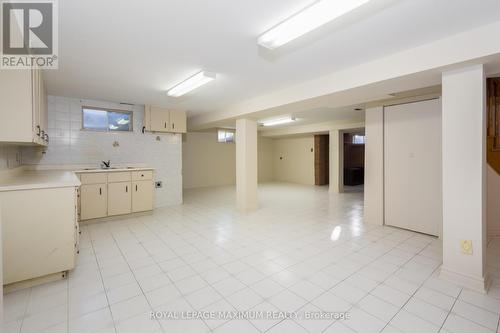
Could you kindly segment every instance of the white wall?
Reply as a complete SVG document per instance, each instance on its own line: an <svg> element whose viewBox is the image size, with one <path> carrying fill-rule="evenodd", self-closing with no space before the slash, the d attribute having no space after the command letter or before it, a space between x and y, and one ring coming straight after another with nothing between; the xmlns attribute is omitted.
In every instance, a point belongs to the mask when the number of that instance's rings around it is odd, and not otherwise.
<svg viewBox="0 0 500 333"><path fill-rule="evenodd" d="M205 133L199 132L187 133L182 147L183 171L183 187L187 189L191 188L232 185L235 184L236 171L235 166L235 143L217 143L217 132L209 132Z"/></svg>
<svg viewBox="0 0 500 333"><path fill-rule="evenodd" d="M288 182L309 185L315 185L314 168L314 152L310 152L314 147L314 135L310 135L305 137L276 139L273 143L274 167L274 180L282 182Z"/></svg>
<svg viewBox="0 0 500 333"><path fill-rule="evenodd" d="M236 147L235 143L217 143L217 132L192 132L186 134L183 144L182 150L183 168L183 188L187 189L192 188L234 185L236 182ZM272 154L273 150L273 140L266 138L258 137L258 182L268 182L273 180L273 158Z"/></svg>
<svg viewBox="0 0 500 333"><path fill-rule="evenodd" d="M374 107L366 110L365 117L365 173L364 196L364 221L368 223L380 225L384 225L384 215L383 211L384 201L383 193L384 179L384 171L383 166L384 160L383 133L383 107Z"/></svg>
<svg viewBox="0 0 500 333"><path fill-rule="evenodd" d="M274 181L273 157L273 144L274 140L267 138L258 136L258 182L269 182Z"/></svg>
<svg viewBox="0 0 500 333"><path fill-rule="evenodd" d="M487 168L487 214L488 236L491 237L500 237L500 176L492 167L488 165Z"/></svg>
<svg viewBox="0 0 500 333"><path fill-rule="evenodd" d="M156 190L156 207L181 204L182 200L182 138L180 134L141 134L144 107L139 105L133 106L122 105L118 103L49 96L48 101L48 131L50 138L50 143L47 149L28 147L22 147L22 163L29 165L91 165L98 166L101 160L111 160L111 164L145 164L156 169L155 179L163 181L163 187ZM82 105L133 111L134 125L134 132L111 133L92 131L82 131L82 118L81 109ZM113 147L113 141L119 142L119 147ZM158 136L161 141L156 141Z"/></svg>
<svg viewBox="0 0 500 333"><path fill-rule="evenodd" d="M19 166L21 161L21 156L19 147L15 146L5 145L0 145L0 170L13 168Z"/></svg>

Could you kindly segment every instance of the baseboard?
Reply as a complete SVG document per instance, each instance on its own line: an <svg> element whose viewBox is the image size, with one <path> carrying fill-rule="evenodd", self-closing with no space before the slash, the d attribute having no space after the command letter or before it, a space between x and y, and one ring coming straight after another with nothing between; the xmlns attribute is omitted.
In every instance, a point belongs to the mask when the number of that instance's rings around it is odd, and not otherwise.
<svg viewBox="0 0 500 333"><path fill-rule="evenodd" d="M87 225L104 222L112 221L129 219L134 218L145 216L153 215L154 210L149 210L151 211L148 211L118 215L111 216L100 218L84 220L79 221L80 225Z"/></svg>
<svg viewBox="0 0 500 333"><path fill-rule="evenodd" d="M456 272L448 269L442 266L441 268L439 277L443 279L469 289L486 294L490 285L490 280L488 274L485 275L485 277L480 277L472 276Z"/></svg>
<svg viewBox="0 0 500 333"><path fill-rule="evenodd" d="M68 271L63 271L65 272L60 272L51 274L44 276L31 279L12 283L4 285L3 288L4 293L14 292L15 291L33 287L39 285L64 279L68 277Z"/></svg>

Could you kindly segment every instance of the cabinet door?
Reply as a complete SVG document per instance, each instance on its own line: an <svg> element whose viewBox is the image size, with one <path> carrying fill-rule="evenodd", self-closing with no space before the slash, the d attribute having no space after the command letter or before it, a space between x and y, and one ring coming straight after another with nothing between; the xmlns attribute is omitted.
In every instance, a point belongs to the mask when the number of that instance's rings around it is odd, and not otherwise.
<svg viewBox="0 0 500 333"><path fill-rule="evenodd" d="M80 201L81 205L80 208L81 220L85 220L90 219L99 218L107 216L107 189L106 184L90 184L88 185L82 185L80 191Z"/></svg>
<svg viewBox="0 0 500 333"><path fill-rule="evenodd" d="M153 183L150 179L145 181L136 181L132 183L132 212L138 212L145 211L153 209Z"/></svg>
<svg viewBox="0 0 500 333"><path fill-rule="evenodd" d="M118 183L108 183L108 216L116 215L127 214L131 212L131 182L120 182Z"/></svg>
<svg viewBox="0 0 500 333"><path fill-rule="evenodd" d="M150 109L150 113L151 131L162 132L169 132L170 130L170 122L169 111L165 109L160 108L151 106Z"/></svg>
<svg viewBox="0 0 500 333"><path fill-rule="evenodd" d="M184 111L170 111L170 131L174 133L185 133L186 131L186 112Z"/></svg>
<svg viewBox="0 0 500 333"><path fill-rule="evenodd" d="M34 139L33 100L33 89L32 85L33 81L33 74L32 70L16 70L2 70L0 76L0 142L32 143Z"/></svg>

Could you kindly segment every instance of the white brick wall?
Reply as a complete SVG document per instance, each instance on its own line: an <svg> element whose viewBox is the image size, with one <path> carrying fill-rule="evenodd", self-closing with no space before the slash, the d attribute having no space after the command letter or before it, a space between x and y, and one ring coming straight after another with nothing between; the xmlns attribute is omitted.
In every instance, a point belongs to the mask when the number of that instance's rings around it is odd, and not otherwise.
<svg viewBox="0 0 500 333"><path fill-rule="evenodd" d="M22 163L26 165L93 165L98 166L101 160L111 160L111 164L145 164L156 169L156 180L163 181L163 188L156 189L156 207L182 204L182 138L180 134L141 134L144 106L129 106L116 103L79 99L53 96L48 96L48 131L50 138L49 147L45 149L29 147L22 148ZM133 111L134 131L125 133L111 132L83 131L81 109L82 105ZM113 147L113 141L119 142L119 147ZM158 136L161 141L156 141Z"/></svg>

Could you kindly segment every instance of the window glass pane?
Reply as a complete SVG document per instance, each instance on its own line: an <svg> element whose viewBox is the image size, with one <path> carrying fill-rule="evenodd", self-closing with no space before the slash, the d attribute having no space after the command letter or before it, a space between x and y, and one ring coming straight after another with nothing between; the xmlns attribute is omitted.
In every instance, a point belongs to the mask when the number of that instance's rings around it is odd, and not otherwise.
<svg viewBox="0 0 500 333"><path fill-rule="evenodd" d="M218 130L218 142L225 142L225 140L226 132L222 130Z"/></svg>
<svg viewBox="0 0 500 333"><path fill-rule="evenodd" d="M352 143L355 144L365 144L365 136L363 135L353 135L352 139Z"/></svg>
<svg viewBox="0 0 500 333"><path fill-rule="evenodd" d="M226 132L226 142L234 142L234 133L232 132Z"/></svg>
<svg viewBox="0 0 500 333"><path fill-rule="evenodd" d="M102 110L83 109L83 128L86 129L98 130L102 130L106 131L108 128L108 123L107 112Z"/></svg>
<svg viewBox="0 0 500 333"><path fill-rule="evenodd" d="M108 122L109 130L116 131L131 131L131 118L129 113L116 112L108 111Z"/></svg>

